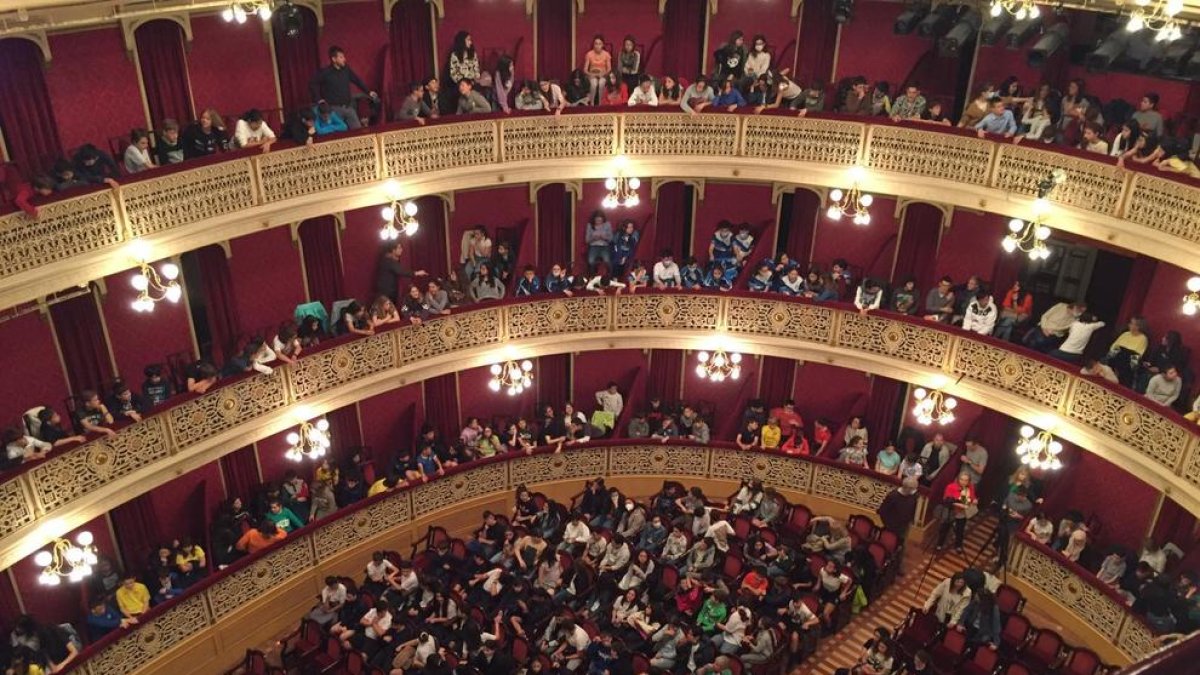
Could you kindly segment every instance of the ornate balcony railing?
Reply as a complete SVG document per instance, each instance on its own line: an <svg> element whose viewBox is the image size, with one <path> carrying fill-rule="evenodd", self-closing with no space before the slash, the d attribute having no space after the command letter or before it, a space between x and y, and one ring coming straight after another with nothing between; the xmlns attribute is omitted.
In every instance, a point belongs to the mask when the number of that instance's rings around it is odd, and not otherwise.
<svg viewBox="0 0 1200 675"><path fill-rule="evenodd" d="M709 114L592 109L557 116L521 114L444 119L424 126L394 126L342 135L316 144L265 153L242 151L133 176L118 188L68 197L44 206L37 220L18 213L0 216L0 307L8 307L132 266L121 244L143 237L164 257L275 225L385 201L380 181L399 178L404 196L506 183L604 177L612 173L609 160L619 152L633 158L640 176L686 176L846 187L845 168L858 163L873 169L863 186L871 191L1027 217L1036 183L1053 168L1065 169L1069 178L1052 196L1064 212L1054 225L1200 272L1200 183L1183 178L1120 168L1105 156L986 140L956 129L836 116Z"/></svg>
<svg viewBox="0 0 1200 675"><path fill-rule="evenodd" d="M1114 461L1150 484L1170 489L1175 500L1194 513L1200 513L1200 427L1130 391L1080 376L1077 370L1017 346L945 326L885 312L863 315L845 305L819 304L772 294L656 292L616 296L540 297L470 307L419 325L403 325L365 338L333 340L270 374L235 378L201 396L178 396L164 409L109 436L57 451L44 461L26 465L0 483L0 570L34 551L45 542L178 475L317 414L428 377L495 362L499 348L522 357L612 348L710 349L720 343L746 353L823 361L932 386L963 377L946 391L1040 426L1048 413L1058 418L1056 435Z"/></svg>

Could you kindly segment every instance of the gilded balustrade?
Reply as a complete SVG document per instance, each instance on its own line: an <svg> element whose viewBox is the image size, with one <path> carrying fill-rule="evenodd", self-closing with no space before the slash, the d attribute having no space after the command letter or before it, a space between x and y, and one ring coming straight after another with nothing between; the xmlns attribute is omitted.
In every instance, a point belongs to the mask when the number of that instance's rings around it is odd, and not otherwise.
<svg viewBox="0 0 1200 675"><path fill-rule="evenodd" d="M502 182L560 179L568 161L572 176L603 177L611 174L609 159L621 151L636 160L659 160L646 170L654 175L736 177L758 180L797 180L845 188L843 178L821 168L863 164L877 171L871 178L877 192L920 197L912 179L932 179L939 199L970 208L991 208L1025 218L1028 208L1007 195L1028 198L1034 186L1051 168L1065 168L1070 179L1051 198L1071 210L1063 229L1106 238L1120 232L1119 244L1193 269L1200 240L1200 187L1117 167L1075 155L919 127L780 115L686 114L611 111L561 115L476 118L337 138L312 145L262 153L238 152L223 161L172 168L113 189L46 204L36 220L19 213L0 216L0 281L0 305L11 306L130 266L119 245L134 238L148 238L169 255L288 221L290 208L340 210L370 203L370 189L385 178L400 178L411 195ZM528 164L510 178L494 172L511 162Z"/></svg>
<svg viewBox="0 0 1200 675"><path fill-rule="evenodd" d="M964 387L957 393L1036 424L1047 413L1058 414L1063 437L1112 459L1153 484L1174 486L1173 497L1192 512L1200 511L1200 434L1175 415L1003 343L975 338L960 331L884 313L861 314L843 306L816 304L773 296L738 294L639 293L635 295L562 297L481 306L417 325L402 326L373 336L329 345L269 374L240 378L202 396L190 398L116 433L61 452L0 483L6 518L0 518L0 568L6 567L72 526L65 514L81 522L168 479L175 463L208 461L280 429L284 414L300 401L320 412L373 394L419 371L420 377L462 369L465 358L481 364L502 344L532 355L641 345L658 337L682 348L696 348L722 334L738 341L741 351L805 358L816 352L832 363L924 382L935 376L963 377ZM687 472L687 464L655 467Z"/></svg>

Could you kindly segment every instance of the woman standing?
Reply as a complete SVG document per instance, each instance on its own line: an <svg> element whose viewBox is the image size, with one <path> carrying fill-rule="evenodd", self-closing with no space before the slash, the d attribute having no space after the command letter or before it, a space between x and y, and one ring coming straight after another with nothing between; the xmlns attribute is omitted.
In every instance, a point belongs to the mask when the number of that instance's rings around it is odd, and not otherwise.
<svg viewBox="0 0 1200 675"><path fill-rule="evenodd" d="M600 100L601 94L608 76L612 71L612 56L605 48L605 41L602 35L596 34L593 39L592 48L585 53L581 69L586 75L590 84L589 89L588 105L596 105Z"/></svg>

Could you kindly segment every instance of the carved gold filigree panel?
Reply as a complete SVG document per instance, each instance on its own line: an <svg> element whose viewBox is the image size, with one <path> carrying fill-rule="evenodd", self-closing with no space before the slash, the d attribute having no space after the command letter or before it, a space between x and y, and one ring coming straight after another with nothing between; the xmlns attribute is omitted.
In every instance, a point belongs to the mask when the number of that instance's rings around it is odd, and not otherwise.
<svg viewBox="0 0 1200 675"><path fill-rule="evenodd" d="M1071 611L1073 615L1110 640L1116 640L1121 623L1126 617L1126 608L1116 602L1042 552L1023 544L1017 545L1024 549L1015 571L1018 577L1052 598Z"/></svg>
<svg viewBox="0 0 1200 675"><path fill-rule="evenodd" d="M282 369L276 369L273 373L266 375L260 374L221 388L169 410L169 420L172 436L180 449L224 431L235 427L244 422L285 406L287 402Z"/></svg>
<svg viewBox="0 0 1200 675"><path fill-rule="evenodd" d="M0 484L0 536L5 536L34 521L36 517L34 504L30 502L22 487L22 478L15 478Z"/></svg>
<svg viewBox="0 0 1200 675"><path fill-rule="evenodd" d="M569 297L562 296L555 299L507 306L508 336L511 339L608 330L611 299L601 296L591 296Z"/></svg>
<svg viewBox="0 0 1200 675"><path fill-rule="evenodd" d="M812 495L825 497L873 511L881 504L885 496L895 487L891 483L834 466L813 463Z"/></svg>
<svg viewBox="0 0 1200 675"><path fill-rule="evenodd" d="M289 366L289 376L293 400L300 400L368 375L396 368L395 340L391 334L383 333L347 343L306 357Z"/></svg>
<svg viewBox="0 0 1200 675"><path fill-rule="evenodd" d="M1133 449L1172 470L1178 465L1192 437L1188 430L1180 426L1151 408L1150 403L1144 404L1110 391L1097 384L1079 378L1067 409L1068 416L1122 442Z"/></svg>
<svg viewBox="0 0 1200 675"><path fill-rule="evenodd" d="M609 476L630 475L705 476L708 472L710 450L702 447L675 447L658 444L647 444L632 446L618 446L609 448Z"/></svg>
<svg viewBox="0 0 1200 675"><path fill-rule="evenodd" d="M840 325L834 344L849 349L868 352L940 369L948 357L952 340L950 334L927 326L892 320L876 314L861 315L855 312L841 312Z"/></svg>
<svg viewBox="0 0 1200 675"><path fill-rule="evenodd" d="M756 116L745 118L743 155L756 158L816 162L847 166L858 163L867 125L853 122L790 117Z"/></svg>
<svg viewBox="0 0 1200 675"><path fill-rule="evenodd" d="M614 296L615 308L615 330L639 330L661 328L713 330L717 328L720 317L721 297L706 295L663 294L659 295L633 295Z"/></svg>
<svg viewBox="0 0 1200 675"><path fill-rule="evenodd" d="M868 132L866 165L872 168L914 176L924 176L976 185L986 185L995 147L991 141L906 127L872 126Z"/></svg>
<svg viewBox="0 0 1200 675"><path fill-rule="evenodd" d="M316 564L311 538L304 536L291 541L285 539L285 544L246 567L219 581L206 591L214 616L217 620L281 584L293 576L304 573Z"/></svg>
<svg viewBox="0 0 1200 675"><path fill-rule="evenodd" d="M570 115L505 119L501 122L502 156L503 161L521 161L555 159L571 159L615 155L617 147L617 133L618 117L614 114L582 114Z"/></svg>
<svg viewBox="0 0 1200 675"><path fill-rule="evenodd" d="M35 498L42 509L51 511L132 472L168 457L170 452L162 416L151 416L140 422L123 429L118 434L99 438L49 460L30 471L29 475Z"/></svg>
<svg viewBox="0 0 1200 675"><path fill-rule="evenodd" d="M378 179L376 136L366 135L326 141L261 155L257 161L265 201L269 203L321 192L368 183Z"/></svg>
<svg viewBox="0 0 1200 675"><path fill-rule="evenodd" d="M514 486L521 484L574 479L587 479L605 475L607 471L607 462L608 454L606 448L597 448L581 450L573 450L568 447L561 453L516 457L505 462L509 467L509 485Z"/></svg>
<svg viewBox="0 0 1200 675"><path fill-rule="evenodd" d="M414 517L420 517L435 511L452 506L466 500L489 494L502 492L508 489L508 469L504 462L496 462L439 479L412 489Z"/></svg>
<svg viewBox="0 0 1200 675"><path fill-rule="evenodd" d="M1179 182L1142 173L1134 174L1131 193L1125 212L1125 220L1192 242L1200 242L1200 189Z"/></svg>
<svg viewBox="0 0 1200 675"><path fill-rule="evenodd" d="M406 327L397 332L400 348L399 361L400 365L468 348L499 343L501 339L504 316L502 309L497 306L448 316L425 322L419 325Z"/></svg>
<svg viewBox="0 0 1200 675"><path fill-rule="evenodd" d="M38 218L29 217L21 210L0 217L0 277L36 268L119 243L123 239L122 230L117 220L114 198L111 191L103 191L38 206Z"/></svg>
<svg viewBox="0 0 1200 675"><path fill-rule="evenodd" d="M730 480L756 479L762 481L765 486L786 489L810 494L813 474L811 462L781 456L741 451L734 449L714 448L711 452L711 460L710 475L714 478Z"/></svg>
<svg viewBox="0 0 1200 675"><path fill-rule="evenodd" d="M251 160L247 158L227 161L120 186L120 193L128 226L132 237L143 237L252 207L257 204Z"/></svg>
<svg viewBox="0 0 1200 675"><path fill-rule="evenodd" d="M317 561L324 561L360 542L376 536L385 531L408 522L412 519L411 494L407 491L397 493L344 517L337 518L318 529L313 535Z"/></svg>
<svg viewBox="0 0 1200 675"><path fill-rule="evenodd" d="M1125 171L1113 165L1025 146L1005 144L999 146L999 156L992 186L1020 194L1036 196L1038 182L1046 178L1053 169L1066 170L1067 180L1057 187L1049 198L1054 202L1116 216L1127 176Z"/></svg>
<svg viewBox="0 0 1200 675"><path fill-rule="evenodd" d="M1134 662L1138 661L1147 656L1157 648L1153 643L1154 634L1151 628L1137 617L1131 614L1127 614L1123 623L1115 645Z"/></svg>
<svg viewBox="0 0 1200 675"><path fill-rule="evenodd" d="M405 176L435 171L481 165L496 161L498 128L497 123L489 121L477 121L415 128L385 133L382 137L385 174L389 176Z"/></svg>
<svg viewBox="0 0 1200 675"><path fill-rule="evenodd" d="M954 372L974 380L987 383L1057 409L1064 403L1072 376L1069 372L1038 360L1032 359L993 345L969 339L959 339L952 366Z"/></svg>
<svg viewBox="0 0 1200 675"><path fill-rule="evenodd" d="M834 309L817 305L771 299L765 295L760 299L733 297L728 299L728 330L733 333L742 333L796 338L802 340L828 344L833 340Z"/></svg>
<svg viewBox="0 0 1200 675"><path fill-rule="evenodd" d="M149 661L212 624L212 620L202 594L184 600L161 616L125 636L90 658L87 662L87 667L93 675L123 675L146 667Z"/></svg>
<svg viewBox="0 0 1200 675"><path fill-rule="evenodd" d="M669 156L733 156L737 154L738 118L734 116L718 115L706 115L638 113L624 114L623 129L624 153L630 155Z"/></svg>

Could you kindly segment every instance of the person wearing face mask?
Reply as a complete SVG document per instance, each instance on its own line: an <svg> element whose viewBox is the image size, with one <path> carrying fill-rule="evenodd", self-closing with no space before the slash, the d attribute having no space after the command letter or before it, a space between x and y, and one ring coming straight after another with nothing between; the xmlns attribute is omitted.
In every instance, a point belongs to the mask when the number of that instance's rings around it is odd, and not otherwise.
<svg viewBox="0 0 1200 675"><path fill-rule="evenodd" d="M745 60L744 73L746 81L751 81L765 75L770 75L772 57L766 46L766 39L764 35L758 34L753 37L751 49Z"/></svg>
<svg viewBox="0 0 1200 675"><path fill-rule="evenodd" d="M640 531L637 542L637 548L651 552L653 555L657 555L666 542L668 532L663 523L661 516L655 514L652 519Z"/></svg>
<svg viewBox="0 0 1200 675"><path fill-rule="evenodd" d="M632 540L639 536L640 532L646 526L646 515L643 507L630 498L626 498L623 505L623 510L620 517L617 528L617 532L627 539Z"/></svg>

